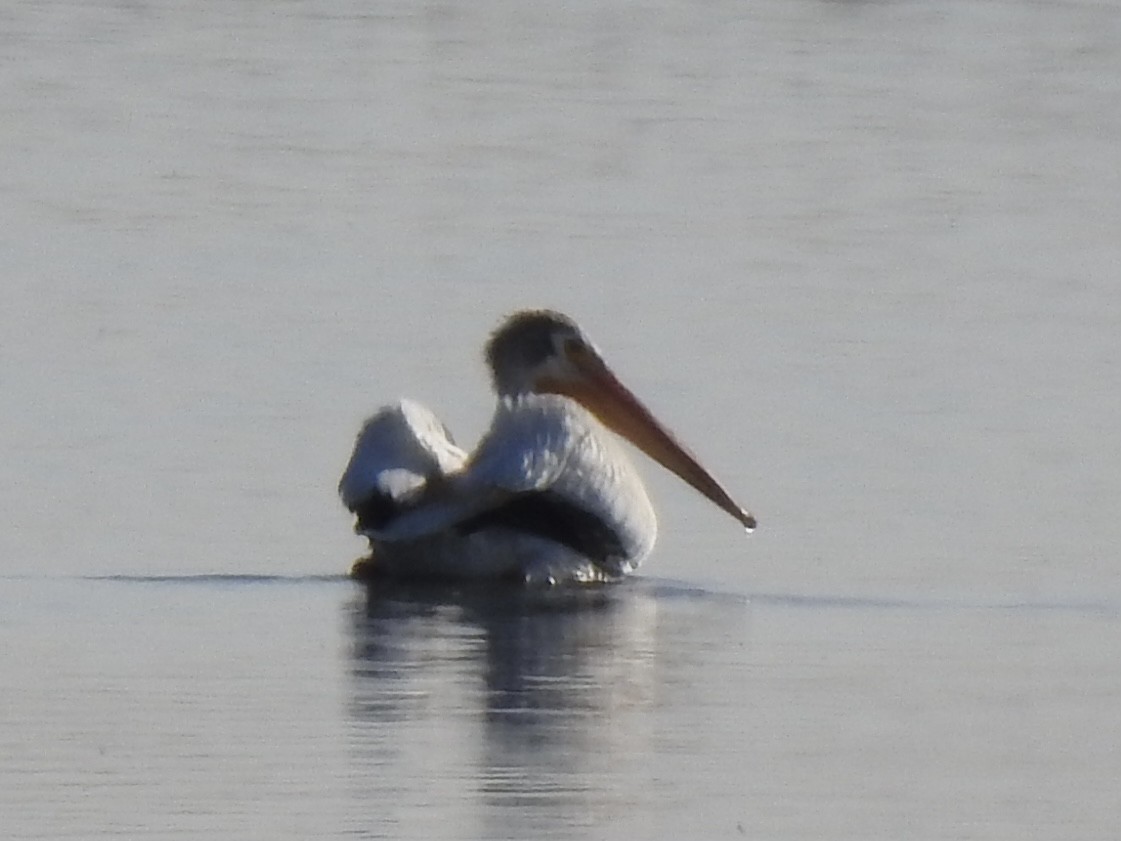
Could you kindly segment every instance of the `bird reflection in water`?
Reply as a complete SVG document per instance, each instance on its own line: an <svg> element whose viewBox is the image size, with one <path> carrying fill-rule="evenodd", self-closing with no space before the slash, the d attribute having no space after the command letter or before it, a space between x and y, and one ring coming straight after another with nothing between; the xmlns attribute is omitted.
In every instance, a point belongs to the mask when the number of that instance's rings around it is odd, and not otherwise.
<svg viewBox="0 0 1121 841"><path fill-rule="evenodd" d="M531 588L473 584L453 589L428 585L379 582L368 586L361 602L351 607L353 640L352 709L366 784L363 794L384 809L400 807L405 815L428 802L456 810L457 820L474 821L480 834L542 838L551 828L590 825L606 812L633 807L634 790L612 784L627 773L626 765L649 755L650 711L654 702L656 594L638 581L615 587Z"/></svg>

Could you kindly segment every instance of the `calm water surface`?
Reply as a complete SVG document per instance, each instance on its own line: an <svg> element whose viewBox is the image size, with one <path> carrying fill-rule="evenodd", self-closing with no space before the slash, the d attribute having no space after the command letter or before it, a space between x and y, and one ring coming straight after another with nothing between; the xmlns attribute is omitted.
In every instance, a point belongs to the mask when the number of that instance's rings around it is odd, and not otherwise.
<svg viewBox="0 0 1121 841"><path fill-rule="evenodd" d="M1121 17L1111 3L561 2L538 8L510 2L58 2L11 3L0 15L0 390L0 507L0 817L6 837L980 839L1113 838L1121 731L1121 390L1114 387L1121 353L1121 185L1115 159L1121 128ZM750 539L693 493L644 463L663 531L642 578L615 589L573 593L364 590L339 576L362 550L332 492L359 421L380 403L406 393L434 406L464 443L484 429L491 406L477 348L501 314L523 305L555 305L579 319L625 378L761 518Z"/></svg>

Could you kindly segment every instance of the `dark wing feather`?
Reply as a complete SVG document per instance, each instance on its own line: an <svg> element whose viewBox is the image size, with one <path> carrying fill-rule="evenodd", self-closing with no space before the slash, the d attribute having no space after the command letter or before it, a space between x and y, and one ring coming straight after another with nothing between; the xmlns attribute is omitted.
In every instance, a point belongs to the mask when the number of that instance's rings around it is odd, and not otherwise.
<svg viewBox="0 0 1121 841"><path fill-rule="evenodd" d="M599 518L549 490L515 494L498 506L482 512L460 522L456 527L463 535L490 528L503 528L535 535L565 546L598 563L625 556L626 550L618 533Z"/></svg>
<svg viewBox="0 0 1121 841"><path fill-rule="evenodd" d="M402 506L396 499L389 495L375 492L354 505L351 510L356 516L355 531L359 533L380 530L390 523L402 511Z"/></svg>

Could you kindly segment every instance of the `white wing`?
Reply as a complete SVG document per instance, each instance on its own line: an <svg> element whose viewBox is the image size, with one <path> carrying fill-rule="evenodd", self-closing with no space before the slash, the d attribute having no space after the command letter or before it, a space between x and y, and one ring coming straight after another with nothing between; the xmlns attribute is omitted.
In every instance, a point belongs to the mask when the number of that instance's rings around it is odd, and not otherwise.
<svg viewBox="0 0 1121 841"><path fill-rule="evenodd" d="M410 540L445 531L458 523L504 505L515 495L549 490L586 511L595 513L617 531L631 552L647 552L655 530L654 513L630 462L613 442L601 434L585 410L565 398L553 395L531 395L500 401L490 428L463 469L449 475L377 532L376 538L388 541Z"/></svg>
<svg viewBox="0 0 1121 841"><path fill-rule="evenodd" d="M565 454L570 447L573 433L562 398L527 396L516 400L500 401L489 429L467 463L460 462L460 469L442 471L438 482L412 478L402 493L395 497L397 507L392 518L382 523L375 533L365 530L370 536L383 541L412 540L444 531L458 523L501 505L514 494L548 488L562 471ZM399 433L396 422L389 429Z"/></svg>
<svg viewBox="0 0 1121 841"><path fill-rule="evenodd" d="M429 485L462 468L466 460L466 453L452 442L445 427L431 411L416 402L403 399L398 404L385 407L366 421L357 438L352 455L339 484L339 493L345 505L359 516L359 528L364 531L370 523L363 523L364 518L380 519L378 511L388 516L421 497Z"/></svg>

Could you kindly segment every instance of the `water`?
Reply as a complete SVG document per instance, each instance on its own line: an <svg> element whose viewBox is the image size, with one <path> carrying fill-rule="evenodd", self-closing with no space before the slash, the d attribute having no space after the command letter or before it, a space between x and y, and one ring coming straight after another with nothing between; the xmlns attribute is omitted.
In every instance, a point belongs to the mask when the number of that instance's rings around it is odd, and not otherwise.
<svg viewBox="0 0 1121 841"><path fill-rule="evenodd" d="M5 294L0 313L0 503L6 515L0 534L0 803L6 837L767 838L1108 838L1115 832L1121 648L1119 355L1121 187L1114 157L1121 126L1121 19L1110 4L768 2L687 4L165 3L20 3L0 12L0 254ZM659 546L639 581L590 595L363 590L340 577L361 548L332 492L359 421L380 402L406 393L434 406L464 443L484 428L490 408L477 348L503 312L544 303L570 312L597 340L620 374L761 519L751 538L690 491L643 462L661 520Z"/></svg>

